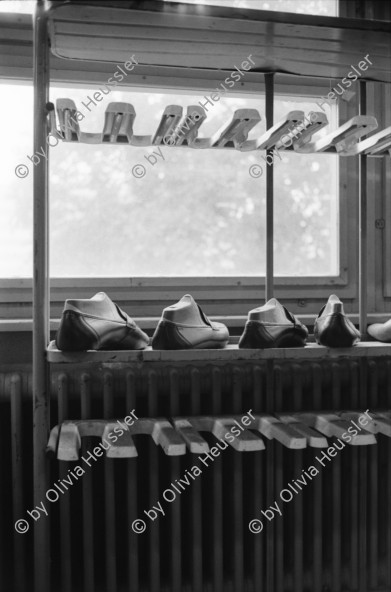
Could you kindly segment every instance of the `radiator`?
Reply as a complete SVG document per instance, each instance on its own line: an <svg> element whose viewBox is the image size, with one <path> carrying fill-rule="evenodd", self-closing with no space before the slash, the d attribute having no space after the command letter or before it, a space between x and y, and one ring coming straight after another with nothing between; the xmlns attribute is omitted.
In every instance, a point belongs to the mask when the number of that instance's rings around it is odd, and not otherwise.
<svg viewBox="0 0 391 592"><path fill-rule="evenodd" d="M310 465L319 466L317 449L290 450L274 440L266 441L265 449L247 453L228 448L205 467L194 454L168 457L148 436L136 436L137 458L124 459L100 458L76 481L70 475L78 463L50 459L50 488L59 492L57 501L43 500L49 515L38 518L50 524L51 554L47 559L51 574L51 590L65 592L187 592L346 592L391 592L391 438L379 434L374 446L347 446L289 501L281 502L280 492L296 481ZM386 358L345 359L334 361L296 363L283 361L164 365L160 363L139 364L130 370L117 365L54 367L52 371L51 426L70 419L123 418L134 408L138 417L240 416L251 409L256 414L328 410L333 411L390 409L391 361ZM26 512L32 510L32 414L30 368L19 368L0 375L1 424L1 488L0 563L1 590L31 591L34 519ZM179 483L197 464L203 472L181 489ZM269 521L262 512L278 501L282 512ZM253 535L248 526L253 518L262 518L263 531ZM28 519L29 531L18 535L13 526L19 519ZM85 455L97 445L97 439L83 439L81 454ZM146 513L160 501L164 513L151 520ZM145 533L135 534L131 523L142 518L146 525ZM169 502L162 496L169 488L172 492ZM64 481L73 483L65 492Z"/></svg>

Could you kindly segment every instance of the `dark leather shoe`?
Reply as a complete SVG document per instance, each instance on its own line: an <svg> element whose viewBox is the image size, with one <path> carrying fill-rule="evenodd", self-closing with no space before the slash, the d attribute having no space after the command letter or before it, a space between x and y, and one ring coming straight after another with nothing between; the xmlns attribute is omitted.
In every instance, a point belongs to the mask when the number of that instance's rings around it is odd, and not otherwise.
<svg viewBox="0 0 391 592"><path fill-rule="evenodd" d="M318 344L328 347L350 347L356 344L360 339L360 333L344 313L343 304L336 295L331 295L328 300L327 304L322 308L315 322L314 329L314 335Z"/></svg>
<svg viewBox="0 0 391 592"><path fill-rule="evenodd" d="M164 309L160 320L152 338L152 345L153 349L171 350L184 349L213 349L225 347L229 340L229 333L227 328L224 324L210 321L196 302L191 295L184 295L180 301L175 304Z"/></svg>
<svg viewBox="0 0 391 592"><path fill-rule="evenodd" d="M121 310L104 292L99 292L90 299L70 299L66 301L59 328L56 337L56 344L58 349L66 351L103 350L136 350L143 349L149 345L149 338L126 313Z"/></svg>
<svg viewBox="0 0 391 592"><path fill-rule="evenodd" d="M377 340L382 342L391 343L391 319L382 324L380 323L376 323L369 326L367 330L369 335Z"/></svg>
<svg viewBox="0 0 391 592"><path fill-rule="evenodd" d="M276 299L272 297L264 306L251 310L248 315L248 319L243 333L239 341L239 348L251 349L268 348L297 347L303 347L306 343L308 332L307 328Z"/></svg>

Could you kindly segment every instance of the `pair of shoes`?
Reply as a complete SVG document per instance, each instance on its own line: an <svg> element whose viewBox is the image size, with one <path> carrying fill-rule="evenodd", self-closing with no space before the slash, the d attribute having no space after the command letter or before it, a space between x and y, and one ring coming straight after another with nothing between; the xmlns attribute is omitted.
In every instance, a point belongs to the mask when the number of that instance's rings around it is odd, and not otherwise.
<svg viewBox="0 0 391 592"><path fill-rule="evenodd" d="M387 343L391 343L391 319L382 324L378 323L373 324L368 327L368 334L377 340L383 342Z"/></svg>
<svg viewBox="0 0 391 592"><path fill-rule="evenodd" d="M244 332L239 341L239 348L249 348L253 349L266 348L301 347L305 346L308 335L308 329L276 299L272 298L263 306L250 311ZM318 344L330 347L351 347L360 340L360 333L344 313L342 302L335 295L331 295L327 303L321 310L315 322L314 335Z"/></svg>
<svg viewBox="0 0 391 592"><path fill-rule="evenodd" d="M101 350L138 350L145 349L149 344L149 338L126 313L119 308L104 292L99 292L90 299L74 299L66 300L59 328L55 338L58 349L68 351Z"/></svg>
<svg viewBox="0 0 391 592"><path fill-rule="evenodd" d="M58 349L68 351L103 350L138 350L145 349L149 344L149 338L124 311L119 308L103 291L88 299L66 300L59 328L56 337L56 344ZM229 335L227 327L221 323L212 323L190 295L186 295L178 303L164 309L163 313L152 339L152 345L154 349L181 349L222 348L228 343Z"/></svg>

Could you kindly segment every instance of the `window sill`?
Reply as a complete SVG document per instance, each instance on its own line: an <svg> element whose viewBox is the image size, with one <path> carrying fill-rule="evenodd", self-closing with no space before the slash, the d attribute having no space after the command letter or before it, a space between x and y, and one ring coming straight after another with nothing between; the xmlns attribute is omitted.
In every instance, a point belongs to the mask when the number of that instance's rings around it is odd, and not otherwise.
<svg viewBox="0 0 391 592"><path fill-rule="evenodd" d="M156 362L228 362L258 360L318 360L329 359L391 356L391 344L385 344L377 342L362 342L351 348L328 348L314 344L309 344L302 348L250 349L239 349L236 344L228 345L225 349L213 350L154 350L150 347L144 350L134 351L127 350L121 351L104 351L64 352L57 349L52 341L47 350L47 358L49 363L129 363Z"/></svg>

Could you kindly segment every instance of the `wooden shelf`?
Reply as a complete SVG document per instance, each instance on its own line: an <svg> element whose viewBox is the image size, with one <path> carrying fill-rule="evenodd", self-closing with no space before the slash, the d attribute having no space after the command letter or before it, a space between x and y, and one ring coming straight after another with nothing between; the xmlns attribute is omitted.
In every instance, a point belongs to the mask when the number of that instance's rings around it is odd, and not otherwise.
<svg viewBox="0 0 391 592"><path fill-rule="evenodd" d="M250 72L279 72L306 76L342 79L371 52L369 58L373 64L365 71L359 71L359 79L387 82L391 82L391 23L381 21L291 14L268 11L201 6L150 0L142 2L109 2L75 1L52 8L49 14L49 27L52 53L59 58L88 61L110 62L123 65L133 53L140 65L165 66L231 71L240 66L251 54L254 65Z"/></svg>
<svg viewBox="0 0 391 592"><path fill-rule="evenodd" d="M71 352L59 351L52 341L47 349L47 359L49 363L65 364L92 363L119 363L126 364L150 362L212 362L259 361L270 359L281 360L317 360L349 357L353 358L391 356L391 344L385 344L377 342L362 342L351 348L328 348L314 344L309 344L303 348L259 349L239 349L237 345L229 345L223 349L210 350L206 349L192 350L153 350L150 346L144 350L100 351Z"/></svg>

